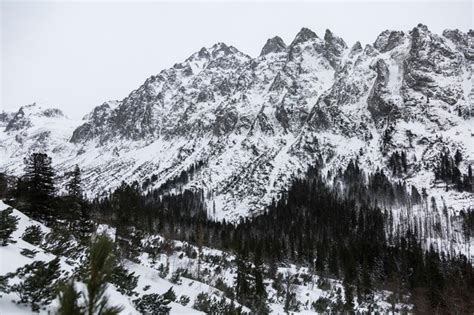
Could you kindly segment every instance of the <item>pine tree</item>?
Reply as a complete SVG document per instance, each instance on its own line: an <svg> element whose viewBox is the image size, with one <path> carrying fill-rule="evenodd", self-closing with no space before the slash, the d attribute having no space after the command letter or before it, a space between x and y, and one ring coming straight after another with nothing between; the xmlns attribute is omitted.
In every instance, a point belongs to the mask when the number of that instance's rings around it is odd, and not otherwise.
<svg viewBox="0 0 474 315"><path fill-rule="evenodd" d="M253 277L254 281L255 281L253 298L252 307L255 312L259 314L269 314L269 309L266 303L267 298L267 294L265 286L263 282L263 274L264 270L261 254L261 247L259 243L256 248L254 256L254 260Z"/></svg>
<svg viewBox="0 0 474 315"><path fill-rule="evenodd" d="M352 285L345 279L343 282L344 291L345 299L345 304L344 306L346 311L352 311L354 307L354 291Z"/></svg>
<svg viewBox="0 0 474 315"><path fill-rule="evenodd" d="M76 164L73 171L69 172L65 174L67 178L66 189L68 193L68 196L73 197L76 199L80 200L82 197L81 175L81 171L78 165Z"/></svg>
<svg viewBox="0 0 474 315"><path fill-rule="evenodd" d="M11 237L12 233L17 229L17 223L19 219L11 214L13 212L12 208L8 208L0 212L0 245L3 246L7 246L9 242L10 243L12 242Z"/></svg>
<svg viewBox="0 0 474 315"><path fill-rule="evenodd" d="M6 174L2 173L0 173L0 199L7 197L9 188L8 181Z"/></svg>
<svg viewBox="0 0 474 315"><path fill-rule="evenodd" d="M21 280L11 287L11 291L16 293L20 298L20 303L30 304L33 311L38 311L42 305L48 305L54 298L57 291L57 280L60 274L60 269L59 258L56 258L47 263L40 261L36 261L17 270L15 275Z"/></svg>
<svg viewBox="0 0 474 315"><path fill-rule="evenodd" d="M111 315L121 313L122 307L108 305L109 301L105 293L113 271L116 264L116 259L114 253L114 244L107 236L99 236L94 239L90 249L89 260L89 264L85 281L87 290L86 299L86 314L89 315L104 314Z"/></svg>
<svg viewBox="0 0 474 315"><path fill-rule="evenodd" d="M42 242L44 238L44 234L41 229L42 228L38 225L31 225L26 228L25 231L21 237L24 241L36 246L39 246Z"/></svg>
<svg viewBox="0 0 474 315"><path fill-rule="evenodd" d="M460 149L457 149L454 157L455 165L458 166L459 166L459 165L462 160L463 159L462 154L459 150Z"/></svg>
<svg viewBox="0 0 474 315"><path fill-rule="evenodd" d="M295 312L299 311L299 302L296 298L296 294L294 285L293 283L294 279L294 275L291 274L288 270L286 276L285 274L284 283L284 311L288 314L291 312Z"/></svg>
<svg viewBox="0 0 474 315"><path fill-rule="evenodd" d="M34 153L25 159L24 158L25 166L25 174L23 180L25 182L27 193L26 200L28 203L28 209L32 214L33 216L42 219L49 219L52 213L52 201L55 192L54 181L54 172L52 166L52 160L47 154L41 153Z"/></svg>
<svg viewBox="0 0 474 315"><path fill-rule="evenodd" d="M235 287L237 300L243 304L249 304L248 301L249 296L251 293L251 285L249 279L249 268L248 263L246 260L245 255L239 254L236 259L237 267L237 274L235 283Z"/></svg>
<svg viewBox="0 0 474 315"><path fill-rule="evenodd" d="M71 281L64 286L59 296L59 307L57 311L57 315L82 315L84 314L82 306L79 306L78 301L80 294L75 290L74 283Z"/></svg>

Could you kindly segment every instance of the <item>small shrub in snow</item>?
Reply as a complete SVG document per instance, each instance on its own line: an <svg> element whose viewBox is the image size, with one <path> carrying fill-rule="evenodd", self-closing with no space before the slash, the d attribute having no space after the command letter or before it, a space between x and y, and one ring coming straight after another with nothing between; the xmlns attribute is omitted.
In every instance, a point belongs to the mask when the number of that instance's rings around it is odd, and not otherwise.
<svg viewBox="0 0 474 315"><path fill-rule="evenodd" d="M40 245L42 243L44 236L44 234L41 229L40 226L36 225L31 225L26 228L25 231L21 237L24 241L36 246Z"/></svg>
<svg viewBox="0 0 474 315"><path fill-rule="evenodd" d="M155 294L150 294L144 295L140 298L133 301L135 307L139 312L143 314L158 315L168 314L171 309L168 305L171 301L165 299L162 295L154 293Z"/></svg>
<svg viewBox="0 0 474 315"><path fill-rule="evenodd" d="M34 250L30 250L30 249L25 248L19 253L29 258L34 258L38 252L39 251Z"/></svg>
<svg viewBox="0 0 474 315"><path fill-rule="evenodd" d="M231 299L235 298L235 290L224 282L222 278L218 278L215 283L214 287L223 292L224 292L225 296Z"/></svg>
<svg viewBox="0 0 474 315"><path fill-rule="evenodd" d="M7 276L0 276L0 293L5 293L9 293L10 291L10 287L8 283L10 277L8 276L10 275L5 275ZM0 294L0 298L1 297L3 296Z"/></svg>
<svg viewBox="0 0 474 315"><path fill-rule="evenodd" d="M183 273L183 269L179 268L171 275L170 282L174 284L178 284L178 285L182 284L181 275Z"/></svg>
<svg viewBox="0 0 474 315"><path fill-rule="evenodd" d="M190 297L185 295L182 295L179 300L179 303L184 306L188 305L190 301Z"/></svg>
<svg viewBox="0 0 474 315"><path fill-rule="evenodd" d="M15 292L20 298L19 303L30 304L33 311L38 311L41 306L48 305L55 298L57 290L57 281L60 275L59 258L56 258L47 263L40 261L36 261L17 270L16 273L9 275L18 277L21 281L11 286L11 292Z"/></svg>
<svg viewBox="0 0 474 315"><path fill-rule="evenodd" d="M323 278L319 278L317 282L317 287L320 289L324 291L327 291L331 289L331 285L329 281L328 280Z"/></svg>
<svg viewBox="0 0 474 315"><path fill-rule="evenodd" d="M169 262L167 262L166 265L160 264L159 268L158 266L159 276L162 278L166 278L168 276L169 272Z"/></svg>
<svg viewBox="0 0 474 315"><path fill-rule="evenodd" d="M175 302L177 297L176 296L176 295L174 291L172 286L168 291L163 294L163 298L167 300L169 300L173 302Z"/></svg>
<svg viewBox="0 0 474 315"><path fill-rule="evenodd" d="M243 311L241 306L237 307L232 300L229 304L224 296L219 300L215 297L210 297L207 293L201 292L196 298L193 307L195 309L206 313L207 314L247 314Z"/></svg>
<svg viewBox="0 0 474 315"><path fill-rule="evenodd" d="M118 265L114 270L112 274L110 282L115 286L120 293L130 296L138 294L134 290L137 286L139 276L135 276L134 272L129 273L127 269L125 269L122 265Z"/></svg>
<svg viewBox="0 0 474 315"><path fill-rule="evenodd" d="M331 302L328 298L320 297L319 299L312 303L312 308L318 313L323 313L327 312L329 305L330 307Z"/></svg>
<svg viewBox="0 0 474 315"><path fill-rule="evenodd" d="M54 227L51 232L46 235L45 239L45 243L46 249L52 253L57 256L69 256L73 250L77 247L73 245L71 232L67 228L59 227Z"/></svg>

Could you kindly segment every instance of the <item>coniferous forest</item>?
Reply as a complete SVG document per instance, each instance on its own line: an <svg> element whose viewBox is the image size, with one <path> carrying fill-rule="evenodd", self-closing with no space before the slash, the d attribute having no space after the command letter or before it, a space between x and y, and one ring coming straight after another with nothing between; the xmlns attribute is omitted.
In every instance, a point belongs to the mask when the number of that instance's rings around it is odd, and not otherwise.
<svg viewBox="0 0 474 315"><path fill-rule="evenodd" d="M370 304L376 291L391 290L394 305L407 295L414 312L422 314L468 314L474 312L474 271L471 262L463 255L426 246L421 237L421 225L397 223L391 206L422 207L428 197L414 187L408 188L402 181L392 182L381 170L366 176L359 167L357 160L351 161L346 168L338 170L332 185L328 185L321 173L322 163L312 166L302 178L296 179L280 199L275 201L261 214L233 223L214 221L206 204L205 192L186 190L176 194L164 193L164 189L144 190L138 183L128 184L124 183L114 191L104 193L103 197L88 201L83 197L81 185L81 170L77 166L63 176L65 190L60 194L54 184L58 177L51 164L51 158L45 154L35 153L25 159L25 175L20 178L7 177L4 173L0 178L1 196L12 206L62 233L71 233L86 245L96 223L106 224L116 228L117 255L133 261L142 252L147 250L141 240L147 235L159 234L168 239L181 240L200 247L217 248L236 255L237 276L234 290L227 295L258 314L267 313L266 299L267 295L263 282L265 278L273 279L273 286L284 292L285 282L292 281L275 272L279 265L294 264L308 267L309 271L325 278L342 279L344 302L331 307L332 311L348 312L352 310L355 302ZM463 213L462 227L467 238L474 232L474 213ZM286 310L290 312L297 303L288 290L285 299ZM457 165L443 155L440 166L444 174L448 168L441 165ZM113 270L117 280L128 276L118 267ZM74 287L68 286L62 296L75 295ZM31 231L28 236L33 242L40 232ZM11 227L15 223L3 218L1 223ZM394 172L403 171L403 167L394 166ZM104 270L107 280L113 272ZM180 174L180 178L186 181L187 175ZM8 235L4 235L3 241L8 243ZM41 266L45 271L53 268Z"/></svg>

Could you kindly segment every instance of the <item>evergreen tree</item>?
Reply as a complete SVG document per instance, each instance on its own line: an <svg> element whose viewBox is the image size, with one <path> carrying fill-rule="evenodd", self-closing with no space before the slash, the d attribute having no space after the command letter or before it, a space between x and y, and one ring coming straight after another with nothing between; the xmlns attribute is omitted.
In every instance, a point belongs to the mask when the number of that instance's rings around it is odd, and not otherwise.
<svg viewBox="0 0 474 315"><path fill-rule="evenodd" d="M27 192L26 200L28 203L28 209L34 217L42 219L50 219L52 212L52 201L55 193L54 180L54 172L52 166L52 160L47 154L41 153L35 153L24 159L25 165L25 174L23 179Z"/></svg>
<svg viewBox="0 0 474 315"><path fill-rule="evenodd" d="M135 276L134 272L129 273L127 269L120 263L114 270L112 275L110 281L117 289L121 293L130 296L138 294L134 290L137 286L139 276Z"/></svg>
<svg viewBox="0 0 474 315"><path fill-rule="evenodd" d="M242 304L249 305L249 299L252 293L251 283L249 278L250 272L250 267L248 262L244 254L239 254L236 259L237 267L237 273L235 281L235 288L237 300Z"/></svg>
<svg viewBox="0 0 474 315"><path fill-rule="evenodd" d="M270 311L266 303L267 299L267 294L265 286L263 282L264 265L263 264L261 254L261 247L262 246L258 245L255 250L254 259L253 278L255 282L254 288L254 292L253 296L254 296L252 303L252 308L256 313L261 314L268 314Z"/></svg>
<svg viewBox="0 0 474 315"><path fill-rule="evenodd" d="M73 197L79 201L82 197L82 189L81 182L82 184L81 177L81 171L78 165L76 164L73 171L69 172L65 174L67 178L66 189L68 193L68 196Z"/></svg>
<svg viewBox="0 0 474 315"><path fill-rule="evenodd" d="M298 312L299 310L300 303L296 298L296 294L294 284L293 285L294 279L294 275L293 275L288 271L284 279L284 311L288 314L291 312Z"/></svg>
<svg viewBox="0 0 474 315"><path fill-rule="evenodd" d="M462 154L459 150L460 149L457 149L454 156L455 165L458 166L459 166L459 165L462 160L463 159Z"/></svg>
<svg viewBox="0 0 474 315"><path fill-rule="evenodd" d="M8 180L6 174L2 173L0 173L0 199L7 197L7 196L9 193L9 189Z"/></svg>
<svg viewBox="0 0 474 315"><path fill-rule="evenodd" d="M168 305L171 301L164 298L164 296L159 294L154 293L152 294L145 294L140 298L133 301L136 308L141 314L158 315L164 315L168 314L171 309Z"/></svg>
<svg viewBox="0 0 474 315"><path fill-rule="evenodd" d="M41 306L50 304L56 295L57 289L57 279L59 278L60 272L59 258L56 258L47 263L41 261L37 261L18 269L14 275L18 277L21 281L11 286L11 291L16 293L20 299L20 303L30 304L33 311L38 311Z"/></svg>
<svg viewBox="0 0 474 315"><path fill-rule="evenodd" d="M25 231L21 237L24 241L36 246L40 245L42 242L44 237L44 233L42 231L40 226L38 225L31 225L26 228Z"/></svg>
<svg viewBox="0 0 474 315"><path fill-rule="evenodd" d="M59 307L57 311L57 315L83 315L84 311L82 306L79 306L78 302L80 295L75 289L73 281L71 281L64 286L59 296Z"/></svg>
<svg viewBox="0 0 474 315"><path fill-rule="evenodd" d="M93 241L90 248L89 261L85 282L87 290L86 298L86 315L108 315L119 314L123 307L114 306L110 306L108 298L105 293L113 271L116 264L116 259L114 253L114 244L107 236L97 236Z"/></svg>
<svg viewBox="0 0 474 315"><path fill-rule="evenodd" d="M9 242L10 243L12 242L11 237L12 233L17 229L17 224L18 218L12 215L13 210L11 209L13 208L8 208L0 212L0 245L3 246L7 246Z"/></svg>
<svg viewBox="0 0 474 315"><path fill-rule="evenodd" d="M352 285L345 279L343 282L344 292L345 298L345 302L344 307L346 311L353 311L354 305L354 290Z"/></svg>

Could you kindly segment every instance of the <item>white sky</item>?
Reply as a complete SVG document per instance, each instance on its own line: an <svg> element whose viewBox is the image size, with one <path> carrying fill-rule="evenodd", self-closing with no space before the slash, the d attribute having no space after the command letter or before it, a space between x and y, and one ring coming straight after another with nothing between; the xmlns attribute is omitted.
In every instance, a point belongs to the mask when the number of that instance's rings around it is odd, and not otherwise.
<svg viewBox="0 0 474 315"><path fill-rule="evenodd" d="M372 43L380 32L386 29L409 30L421 21L438 34L447 28L458 28L464 31L472 28L474 14L472 1L419 2L407 1L392 2L384 1L281 2L167 2L68 2L8 1L0 0L1 50L0 110L15 110L19 107L36 101L44 106L61 108L71 118L80 118L94 107L107 100L122 99L139 86L151 75L182 61L200 48L222 41L252 56L257 56L268 38L279 35L288 45L302 26L308 27L322 37L326 27L345 39L349 46L358 40L363 44Z"/></svg>

